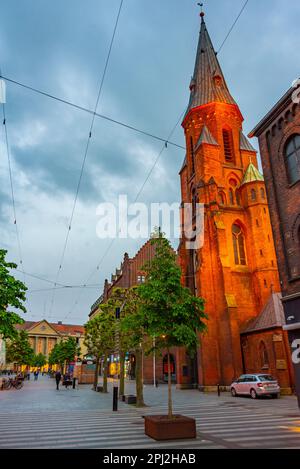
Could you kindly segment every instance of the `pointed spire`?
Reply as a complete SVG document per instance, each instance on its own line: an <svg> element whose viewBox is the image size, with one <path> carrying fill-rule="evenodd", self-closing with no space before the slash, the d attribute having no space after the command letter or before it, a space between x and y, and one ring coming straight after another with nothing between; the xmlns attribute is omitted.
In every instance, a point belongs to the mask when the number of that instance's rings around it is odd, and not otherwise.
<svg viewBox="0 0 300 469"><path fill-rule="evenodd" d="M199 138L195 148L195 151L197 151L201 144L205 143L207 144L214 145L218 146L218 144L206 126L203 126L202 131Z"/></svg>
<svg viewBox="0 0 300 469"><path fill-rule="evenodd" d="M191 82L190 87L191 94L187 112L191 109L199 106L213 102L218 102L232 104L236 104L228 89L226 82L215 51L204 21L204 14L202 10L200 14L201 18L201 27L194 72Z"/></svg>
<svg viewBox="0 0 300 469"><path fill-rule="evenodd" d="M244 134L242 130L240 132L240 150L248 151L252 152L256 152L257 153L256 149L253 147L247 138Z"/></svg>
<svg viewBox="0 0 300 469"><path fill-rule="evenodd" d="M251 162L248 167L246 171L242 182L241 185L242 186L247 183L259 181L264 182L264 178L263 176L252 162Z"/></svg>

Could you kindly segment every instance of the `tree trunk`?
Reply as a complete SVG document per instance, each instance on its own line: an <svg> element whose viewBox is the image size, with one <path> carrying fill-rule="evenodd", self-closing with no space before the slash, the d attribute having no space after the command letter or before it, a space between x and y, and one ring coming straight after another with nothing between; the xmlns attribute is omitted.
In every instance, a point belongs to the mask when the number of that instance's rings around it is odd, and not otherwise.
<svg viewBox="0 0 300 469"><path fill-rule="evenodd" d="M144 407L145 405L143 395L143 381L142 377L143 373L142 366L142 348L140 347L136 349L136 407Z"/></svg>
<svg viewBox="0 0 300 469"><path fill-rule="evenodd" d="M168 418L172 419L173 415L172 406L172 396L171 379L171 375L170 356L169 349L167 350L168 354Z"/></svg>
<svg viewBox="0 0 300 469"><path fill-rule="evenodd" d="M96 363L94 379L94 381L93 388L95 392L97 389L98 382L99 370L100 361L100 357L97 356Z"/></svg>
<svg viewBox="0 0 300 469"><path fill-rule="evenodd" d="M107 355L104 355L103 372L103 393L107 393L108 392L107 388L107 384L108 366Z"/></svg>
<svg viewBox="0 0 300 469"><path fill-rule="evenodd" d="M119 392L119 396L123 396L125 393L125 352L120 352L120 383Z"/></svg>

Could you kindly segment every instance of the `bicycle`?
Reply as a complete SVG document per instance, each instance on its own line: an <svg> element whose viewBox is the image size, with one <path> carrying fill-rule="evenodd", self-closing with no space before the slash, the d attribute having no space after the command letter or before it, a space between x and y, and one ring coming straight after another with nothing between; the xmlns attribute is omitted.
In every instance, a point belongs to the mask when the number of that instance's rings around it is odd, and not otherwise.
<svg viewBox="0 0 300 469"><path fill-rule="evenodd" d="M23 386L23 381L22 381L18 379L9 378L3 380L2 387L4 390L8 390L12 388L13 387L18 390L22 388Z"/></svg>

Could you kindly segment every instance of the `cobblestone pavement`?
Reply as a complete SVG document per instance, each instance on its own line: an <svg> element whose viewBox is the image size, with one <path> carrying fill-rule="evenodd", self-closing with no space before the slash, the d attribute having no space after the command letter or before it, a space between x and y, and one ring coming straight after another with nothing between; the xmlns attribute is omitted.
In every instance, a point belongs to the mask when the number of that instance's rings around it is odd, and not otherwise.
<svg viewBox="0 0 300 469"><path fill-rule="evenodd" d="M147 408L139 409L119 402L119 412L112 412L112 383L109 384L110 392L106 395L92 391L90 385L80 386L77 390L63 388L56 392L54 379L40 376L37 382L32 381L25 382L23 390L0 391L0 448L170 448L186 449L199 448L300 448L300 414L295 397L284 397L277 401L269 399L252 400L247 398L233 398L225 392L220 398L215 394L204 394L194 390L179 391L174 388L174 411L197 419L197 440L158 443L144 435L142 415L166 413L167 387L163 385L156 388L152 386L145 386L144 391ZM126 394L134 393L134 383L127 384Z"/></svg>

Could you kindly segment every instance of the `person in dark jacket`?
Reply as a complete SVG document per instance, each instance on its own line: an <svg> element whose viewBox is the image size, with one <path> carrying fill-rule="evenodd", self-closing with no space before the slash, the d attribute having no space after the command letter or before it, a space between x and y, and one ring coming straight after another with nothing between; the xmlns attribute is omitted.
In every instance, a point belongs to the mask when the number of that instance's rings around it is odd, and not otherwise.
<svg viewBox="0 0 300 469"><path fill-rule="evenodd" d="M56 389L59 390L59 384L61 380L61 375L62 377L60 370L58 370L58 372L57 370L55 374L56 386L57 386Z"/></svg>

